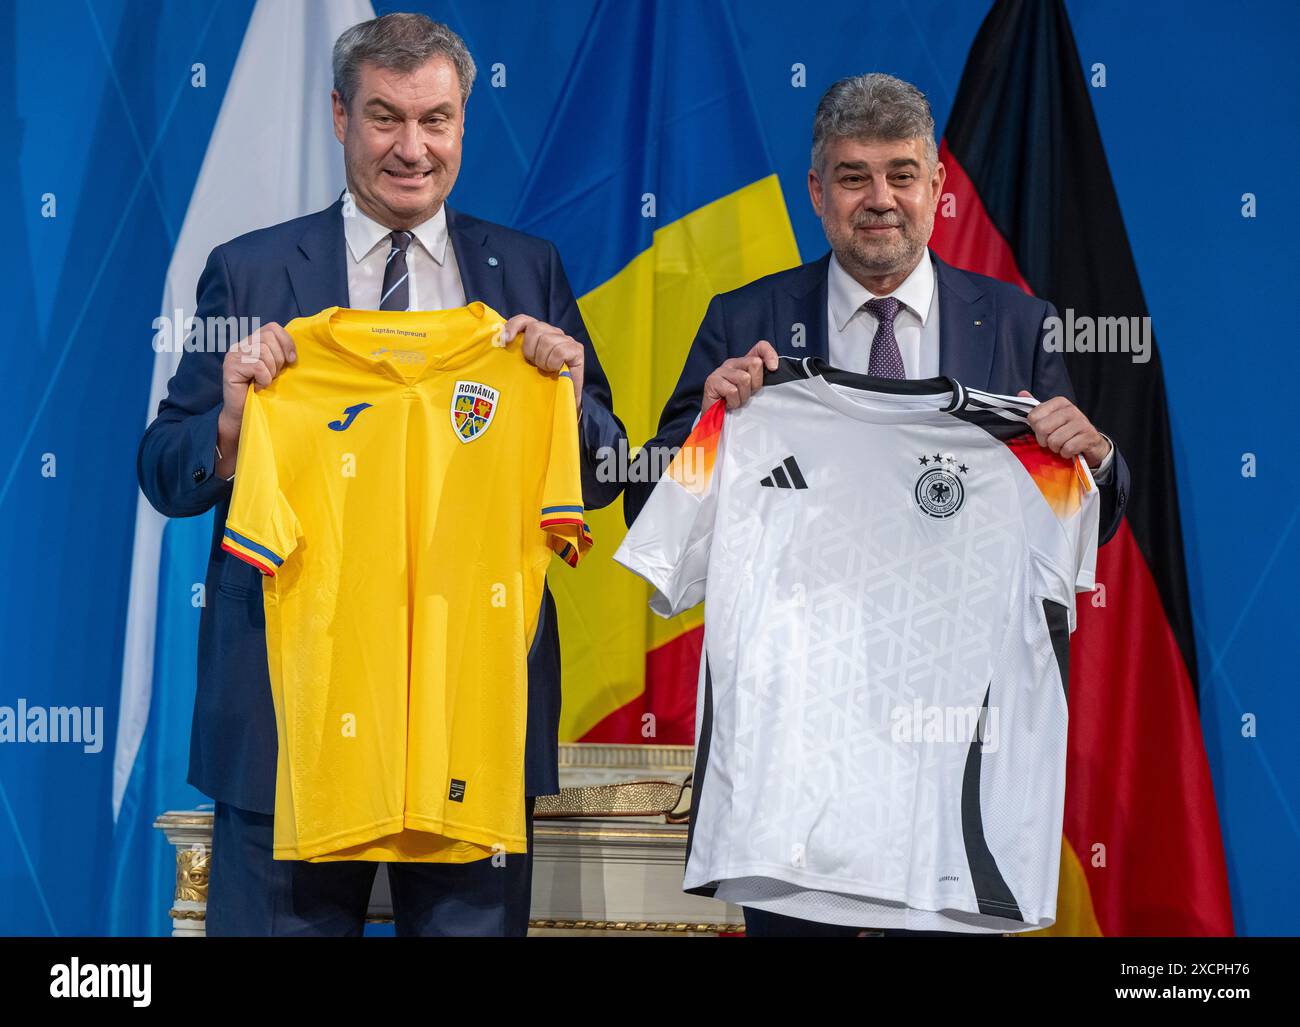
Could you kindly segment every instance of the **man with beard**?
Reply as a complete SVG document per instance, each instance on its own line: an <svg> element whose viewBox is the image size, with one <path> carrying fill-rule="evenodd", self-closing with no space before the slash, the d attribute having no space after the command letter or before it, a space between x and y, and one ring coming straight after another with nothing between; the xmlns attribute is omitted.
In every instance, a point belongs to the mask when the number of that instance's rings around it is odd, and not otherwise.
<svg viewBox="0 0 1300 1027"><path fill-rule="evenodd" d="M820 358L836 368L881 377L921 379L945 375L969 387L1005 395L1030 395L1041 401L1027 416L1038 443L1066 459L1082 454L1101 488L1101 542L1110 538L1121 520L1129 488L1128 469L1115 447L1077 407L1063 358L1040 345L1046 319L1057 315L1053 305L997 280L951 267L927 249L946 175L937 153L932 115L924 95L914 86L884 74L869 74L836 81L820 99L814 121L809 193L832 251L819 259L712 298L675 390L662 413L657 432L637 457L650 467L634 468L624 492L625 518L630 526L656 485L649 468L665 466L664 453L683 443L701 414L720 399L732 410L747 402L762 386L765 373L777 369L779 356ZM861 929L816 923L746 907L748 934L858 934ZM891 929L880 933L930 933Z"/></svg>

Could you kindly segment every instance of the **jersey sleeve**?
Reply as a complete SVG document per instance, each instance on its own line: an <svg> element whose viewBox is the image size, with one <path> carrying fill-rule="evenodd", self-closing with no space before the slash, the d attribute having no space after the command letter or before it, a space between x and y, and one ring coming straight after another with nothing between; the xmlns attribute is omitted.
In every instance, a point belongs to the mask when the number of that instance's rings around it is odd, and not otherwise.
<svg viewBox="0 0 1300 1027"><path fill-rule="evenodd" d="M1096 563L1100 532L1100 495L1097 484L1085 460L1080 455L1074 459L1080 498L1080 507L1076 520L1067 525L1067 531L1074 553L1075 583L1074 590L1079 593L1096 589Z"/></svg>
<svg viewBox="0 0 1300 1027"><path fill-rule="evenodd" d="M241 427L232 498L224 529L222 548L260 570L264 575L272 576L295 549L302 534L299 520L281 488L277 459L263 398L250 383Z"/></svg>
<svg viewBox="0 0 1300 1027"><path fill-rule="evenodd" d="M1034 557L1035 591L1038 596L1062 604L1068 611L1070 632L1076 629L1075 593L1094 590L1099 532L1100 499L1098 487L1083 457L1064 459L1039 446L1030 434L1008 443L1027 474L1021 479L1029 514L1026 526Z"/></svg>
<svg viewBox="0 0 1300 1027"><path fill-rule="evenodd" d="M548 544L569 566L576 566L593 544L583 505L576 404L571 376L566 367L557 377L555 402L553 409L548 463L539 517L539 526L546 533Z"/></svg>
<svg viewBox="0 0 1300 1027"><path fill-rule="evenodd" d="M652 492L614 556L614 560L648 581L655 588L649 605L660 617L671 617L703 601L718 500L720 476L717 467L723 452L724 401L718 401L701 417Z"/></svg>

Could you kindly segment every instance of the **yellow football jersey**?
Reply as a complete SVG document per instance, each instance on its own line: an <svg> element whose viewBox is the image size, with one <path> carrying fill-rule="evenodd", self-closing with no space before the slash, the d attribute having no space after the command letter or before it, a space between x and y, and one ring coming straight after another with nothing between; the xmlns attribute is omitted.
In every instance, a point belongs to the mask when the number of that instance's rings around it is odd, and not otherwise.
<svg viewBox="0 0 1300 1027"><path fill-rule="evenodd" d="M544 577L552 551L574 565L591 544L582 504L576 407L570 374L546 374L524 361L519 340L500 345L501 316L480 302L463 308L418 312L375 312L333 307L286 325L298 356L267 388L248 392L223 548L262 570L268 659L279 743L273 853L277 859L465 862L526 849L524 771L528 652L537 626Z"/></svg>

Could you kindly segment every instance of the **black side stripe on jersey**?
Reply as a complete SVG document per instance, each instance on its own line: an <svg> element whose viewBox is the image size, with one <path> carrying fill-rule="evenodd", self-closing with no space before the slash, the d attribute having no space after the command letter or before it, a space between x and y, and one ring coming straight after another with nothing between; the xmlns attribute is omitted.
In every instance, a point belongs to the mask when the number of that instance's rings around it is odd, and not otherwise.
<svg viewBox="0 0 1300 1027"><path fill-rule="evenodd" d="M963 838L975 893L980 912L986 915L1024 922L1024 918L988 846L983 827L980 802L981 728L987 724L990 685L986 692L980 719L968 753L963 780L961 803Z"/></svg>
<svg viewBox="0 0 1300 1027"><path fill-rule="evenodd" d="M777 370L771 371L765 371L763 382L764 387L795 381L807 379L810 375L805 365L805 358L779 357Z"/></svg>
<svg viewBox="0 0 1300 1027"><path fill-rule="evenodd" d="M712 729L713 709L711 675L706 654L704 661L705 690L697 753L692 776L692 789L684 867L689 861L695 827L699 820L699 813L709 755ZM709 882L694 888L684 889L687 893L711 897L716 894L718 882Z"/></svg>
<svg viewBox="0 0 1300 1027"><path fill-rule="evenodd" d="M1016 416L1006 411L996 412L992 410L973 406L968 403L964 408L947 411L954 417L981 428L1000 441L1007 442L1014 438L1031 432L1026 420L1022 417Z"/></svg>
<svg viewBox="0 0 1300 1027"><path fill-rule="evenodd" d="M1030 408L1021 408L998 403L991 403L968 397L966 407L973 409L987 410L998 414L1008 419L1017 419L1026 422Z"/></svg>
<svg viewBox="0 0 1300 1027"><path fill-rule="evenodd" d="M985 406L999 406L1023 411L1027 411L1037 405L1034 400L1028 397L1009 396L993 393L978 389L968 388L967 393L969 400Z"/></svg>
<svg viewBox="0 0 1300 1027"><path fill-rule="evenodd" d="M1068 701L1069 669L1069 642L1068 611L1064 605L1049 599L1042 599L1045 619L1048 627L1052 645L1060 673L1063 690Z"/></svg>

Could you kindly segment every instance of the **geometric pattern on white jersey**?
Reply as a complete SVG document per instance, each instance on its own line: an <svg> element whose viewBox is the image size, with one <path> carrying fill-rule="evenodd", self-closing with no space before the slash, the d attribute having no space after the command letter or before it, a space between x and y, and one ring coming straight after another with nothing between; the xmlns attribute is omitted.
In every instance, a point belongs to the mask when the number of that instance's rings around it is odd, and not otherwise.
<svg viewBox="0 0 1300 1027"><path fill-rule="evenodd" d="M809 920L857 926L995 933L1042 928L1054 922L1065 782L1068 633L1074 629L1074 592L1092 588L1097 536L1097 490L1085 463L1056 457L1035 445L1024 418L1034 401L965 389L952 379L892 380L840 372L820 361L783 359L750 404L726 414L722 403L705 414L613 557L655 585L652 607L666 617L707 598L696 722L696 763L684 889ZM806 487L781 486L781 467Z"/></svg>

